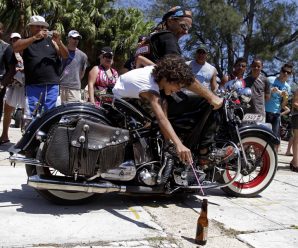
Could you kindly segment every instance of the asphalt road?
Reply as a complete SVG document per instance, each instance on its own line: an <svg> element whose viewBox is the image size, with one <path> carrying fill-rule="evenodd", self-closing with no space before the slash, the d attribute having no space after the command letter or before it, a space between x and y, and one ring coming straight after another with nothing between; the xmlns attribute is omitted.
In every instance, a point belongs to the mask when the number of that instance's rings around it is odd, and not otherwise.
<svg viewBox="0 0 298 248"><path fill-rule="evenodd" d="M19 165L15 168L9 166L7 148L19 139L20 135L19 129L10 129L11 143L0 146L0 247L110 247L185 247L197 247L194 243L196 224L201 203L202 195L183 195L172 197L132 196L111 194L102 196L89 204L77 206L57 206L45 200L33 189L26 185L27 178L24 167ZM248 199L228 197L220 190L207 191L208 206L209 226L208 240L206 247L233 247L242 248L246 247L269 248L277 247L294 248L298 247L298 201L297 197L298 185L298 173L294 173L289 170L289 162L291 158L280 155L278 171L274 180L270 186L257 197ZM283 142L280 153L284 154L286 143Z"/></svg>

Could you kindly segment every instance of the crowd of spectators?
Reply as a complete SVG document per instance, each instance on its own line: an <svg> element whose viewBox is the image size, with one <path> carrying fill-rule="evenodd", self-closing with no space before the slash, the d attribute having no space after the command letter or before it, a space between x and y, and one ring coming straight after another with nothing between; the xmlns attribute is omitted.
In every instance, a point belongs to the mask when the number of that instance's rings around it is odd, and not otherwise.
<svg viewBox="0 0 298 248"><path fill-rule="evenodd" d="M59 104L74 101L82 101L81 81L85 74L88 63L88 56L78 48L79 42L84 38L77 30L69 30L67 37L67 45L63 44L60 32L48 30L49 26L43 16L32 16L28 25L30 36L22 38L19 33L10 33L10 43L3 41L4 26L0 22L0 79L1 83L0 100L0 121L4 108L3 128L0 140L0 145L9 142L8 130L10 125L12 112L17 108L24 108L24 115L33 116L53 108ZM223 88L226 82L235 79L241 80L243 87L249 87L252 92L252 99L246 113L258 114L262 116L264 122L270 123L275 136L280 137L280 127L282 110L287 108L291 89L288 83L289 78L293 73L293 66L289 63L283 64L277 77L267 77L263 70L263 60L255 57L247 69L248 63L245 58L237 58L231 75L223 75L219 83L217 69L208 62L209 47L202 43L196 48L193 60L187 62L194 76L194 80L201 86L191 86L192 90L201 96L200 100L207 101L217 109L222 105L222 100L213 93L219 88ZM138 47L124 66L127 71L151 65L150 73L158 61L169 54L173 54L182 57L178 41L183 36L187 34L192 25L192 12L177 6L169 10L163 17L162 21L149 36L139 36ZM88 97L84 99L96 105L100 104L100 95L107 93L112 93L112 89L116 83L119 77L117 70L112 67L115 54L108 45L100 49L98 57L98 64L93 67L88 74L88 82L87 87ZM182 107L184 102L189 106L197 106L198 102L194 104L186 101L183 91L174 90L170 96L165 96L169 115L186 110ZM297 90L293 98L292 110L293 132L293 159L291 165L293 171L298 171L297 142L298 137L297 124ZM204 155L207 151L213 138L216 126L211 114L209 129L205 131L206 136L199 153ZM191 157L188 153L187 160L191 161ZM164 90L160 87L162 96Z"/></svg>

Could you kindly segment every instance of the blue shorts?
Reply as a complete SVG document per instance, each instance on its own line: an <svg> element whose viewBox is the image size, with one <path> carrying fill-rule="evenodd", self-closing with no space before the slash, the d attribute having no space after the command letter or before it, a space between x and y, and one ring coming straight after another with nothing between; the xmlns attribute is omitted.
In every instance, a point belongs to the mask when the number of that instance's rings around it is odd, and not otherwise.
<svg viewBox="0 0 298 248"><path fill-rule="evenodd" d="M42 93L42 95L40 105L38 110L39 112L40 113L56 107L56 103L59 95L59 85L57 84L46 84L44 85L29 85L25 86L25 101L26 99L25 108L25 114L29 116L32 116L33 111L37 108L36 107Z"/></svg>

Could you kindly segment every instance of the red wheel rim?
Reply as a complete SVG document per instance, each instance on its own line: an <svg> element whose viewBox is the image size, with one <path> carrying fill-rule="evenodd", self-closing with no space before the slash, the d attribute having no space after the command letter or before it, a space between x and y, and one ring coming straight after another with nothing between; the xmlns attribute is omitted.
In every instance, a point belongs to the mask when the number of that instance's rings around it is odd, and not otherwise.
<svg viewBox="0 0 298 248"><path fill-rule="evenodd" d="M252 188L256 187L263 182L267 175L269 171L270 165L270 158L267 150L265 150L263 155L261 165L262 163L262 167L258 167L260 168L260 170L257 175L253 178L253 180L247 182L243 182L243 183L235 181L232 185L238 188L244 189L248 188ZM261 155L264 149L264 146L258 143L254 142L245 142L247 143L243 143L244 147L250 146L250 145L254 147L254 149L258 152L257 156ZM230 174L228 170L226 172L228 180L232 180L234 177Z"/></svg>

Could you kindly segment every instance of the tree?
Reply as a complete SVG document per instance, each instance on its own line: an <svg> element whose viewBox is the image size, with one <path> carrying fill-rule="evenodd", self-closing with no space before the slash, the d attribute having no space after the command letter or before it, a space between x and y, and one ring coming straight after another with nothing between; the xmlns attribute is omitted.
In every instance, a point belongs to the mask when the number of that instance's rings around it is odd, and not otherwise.
<svg viewBox="0 0 298 248"><path fill-rule="evenodd" d="M94 63L97 57L97 51L103 46L109 45L116 51L117 64L118 68L127 59L129 52L137 43L137 36L148 33L153 24L152 22L145 22L144 17L141 11L132 8L126 9L114 9L112 4L115 1L109 0L17 0L0 0L0 19L6 26L8 33L13 32L18 32L25 36L27 32L26 25L32 15L39 15L44 16L46 20L49 24L51 29L55 29L62 33L64 38L71 29L77 29L82 35L83 39L80 45L81 49L86 52L91 63Z"/></svg>
<svg viewBox="0 0 298 248"><path fill-rule="evenodd" d="M293 61L298 67L297 58L297 53L298 47L297 43L298 35L298 18L297 14L298 6L296 1L258 0L190 0L186 1L174 1L178 5L186 6L193 11L193 27L187 41L184 45L185 50L194 51L196 46L200 43L208 45L210 49L210 60L216 67L221 74L227 71L231 72L234 62L237 57L244 56L249 62L253 56L261 57L265 62L265 67L271 75L275 75L279 71L281 63L288 61ZM148 14L152 15L163 6L163 13L172 6L173 1L163 0L155 3Z"/></svg>

